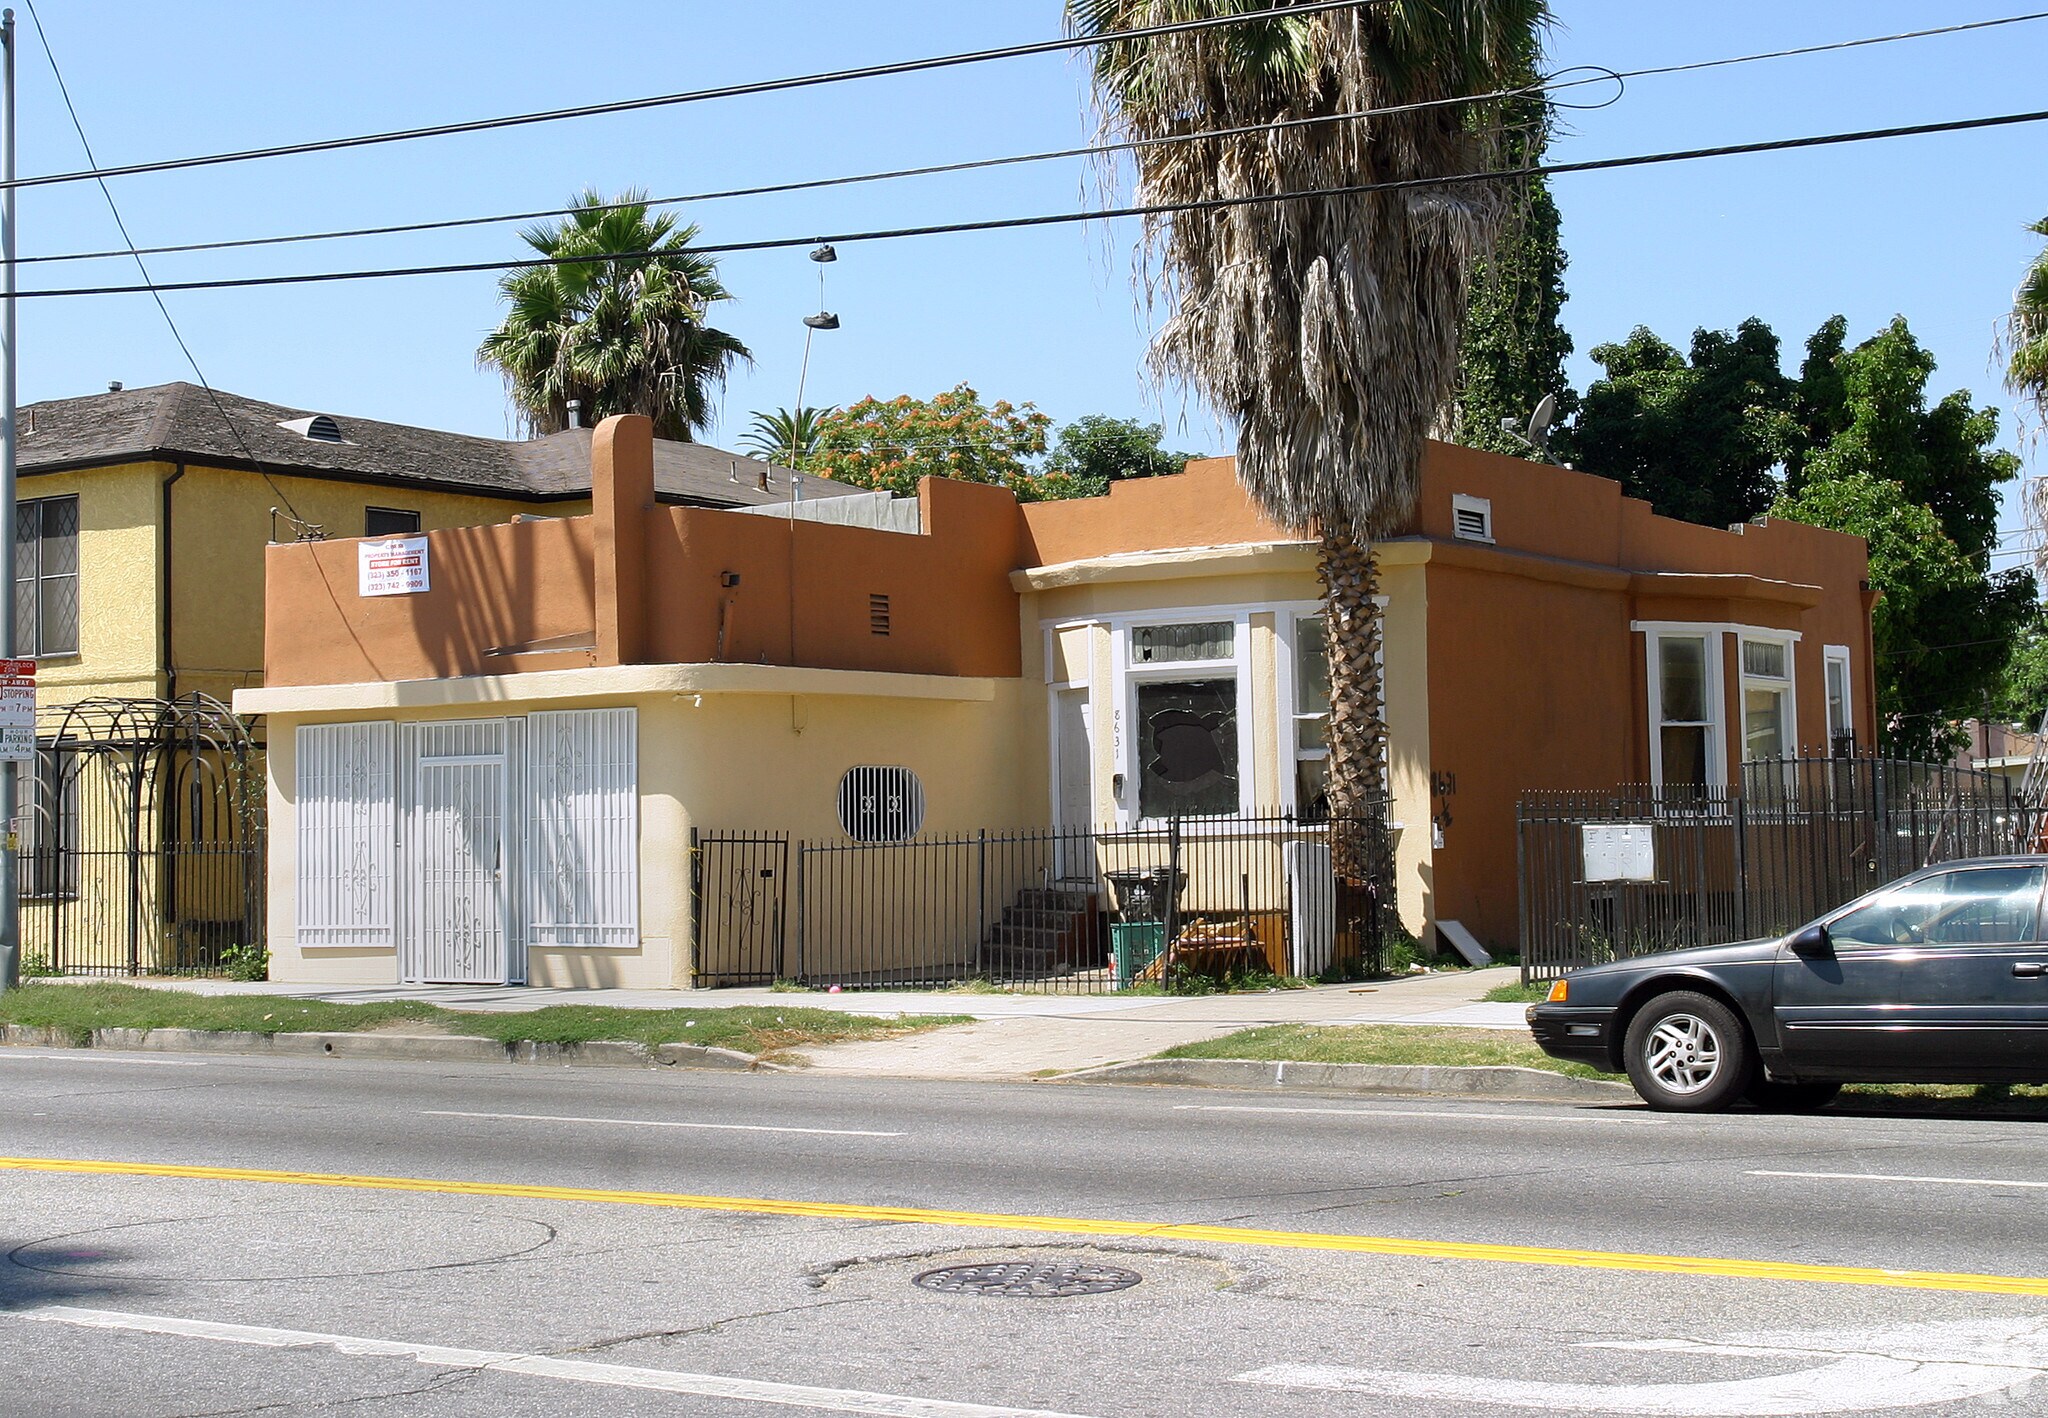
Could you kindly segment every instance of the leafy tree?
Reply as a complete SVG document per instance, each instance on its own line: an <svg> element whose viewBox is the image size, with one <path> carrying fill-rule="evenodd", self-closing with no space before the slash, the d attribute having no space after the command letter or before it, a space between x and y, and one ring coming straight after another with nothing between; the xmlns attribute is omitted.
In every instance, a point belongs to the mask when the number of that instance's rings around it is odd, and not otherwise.
<svg viewBox="0 0 2048 1418"><path fill-rule="evenodd" d="M1280 525L1314 531L1324 584L1332 692L1329 799L1335 816L1352 817L1383 790L1384 721L1375 667L1380 637L1372 540L1406 527L1418 495L1424 439L1454 387L1472 253L1494 238L1505 199L1488 185L1465 184L1180 212L1147 220L1146 238L1155 275L1177 302L1151 349L1155 372L1190 383L1238 429L1237 474L1256 503ZM1550 13L1544 0L1434 0L1428 5L1368 5L1303 15L1264 0L1066 0L1070 28L1096 38L1203 15L1270 15L1219 29L1102 44L1091 53L1106 135L1120 139L1178 138L1201 131L1250 129L1241 136L1157 144L1135 150L1137 198L1147 204L1200 203L1250 192L1281 192L1479 171L1499 159L1496 115L1438 101L1498 91L1523 70ZM1390 107L1371 121L1280 126L1283 120ZM1363 876L1348 840L1334 844L1343 876Z"/></svg>
<svg viewBox="0 0 2048 1418"><path fill-rule="evenodd" d="M2035 728L2048 713L2048 615L2037 613L2015 638L2001 675L2001 686L1993 711L1997 718Z"/></svg>
<svg viewBox="0 0 2048 1418"><path fill-rule="evenodd" d="M818 418L814 451L810 454L809 470L842 482L903 496L914 495L919 477L932 476L1008 487L1026 502L1057 492L1041 485L1030 463L1045 453L1051 420L1029 403L1018 406L1002 400L986 405L977 392L965 383L925 401L903 395L886 401L870 397L842 409L827 411Z"/></svg>
<svg viewBox="0 0 2048 1418"><path fill-rule="evenodd" d="M1945 756L1962 740L1954 721L1992 711L2009 692L2007 666L2017 641L2040 621L2034 579L2027 571L1989 571L2002 484L2016 475L2017 458L1992 446L1998 430L1996 410L1974 408L1963 392L1928 407L1925 388L1935 366L1901 318L1854 349L1845 349L1845 323L1837 316L1811 339L1795 401L1800 422L1797 459L1788 460L1788 492L1774 510L1779 515L1864 536L1870 544L1872 584L1883 593L1874 612L1879 711L1887 748L1911 756Z"/></svg>
<svg viewBox="0 0 2048 1418"><path fill-rule="evenodd" d="M1779 489L1772 472L1794 441L1793 382L1781 371L1779 338L1762 321L1751 318L1733 332L1696 330L1688 358L1643 326L1621 343L1600 345L1590 352L1607 376L1588 387L1569 441L1577 468L1620 481L1630 495L1648 500L1661 515L1719 527L1745 521L1769 509Z"/></svg>
<svg viewBox="0 0 2048 1418"><path fill-rule="evenodd" d="M1107 492L1110 483L1133 478L1179 473L1192 455L1163 450L1163 426L1090 413L1061 428L1045 464L1046 478L1069 478L1078 496L1099 496Z"/></svg>
<svg viewBox="0 0 2048 1418"><path fill-rule="evenodd" d="M1557 399L1553 427L1562 430L1578 406L1578 397L1568 384L1564 368L1574 343L1561 324L1561 308L1567 298L1563 277L1568 261L1560 243L1560 218L1546 176L1529 178L1513 194L1501 235L1490 254L1475 266L1465 317L1458 394L1451 418L1451 437L1460 444L1518 456L1532 455L1526 441L1503 430L1504 419L1521 431L1546 394ZM1499 117L1504 129L1501 153L1503 167L1537 166L1542 162L1554 118L1548 98L1533 92L1502 103ZM1534 36L1513 82L1533 86L1539 77Z"/></svg>
<svg viewBox="0 0 2048 1418"><path fill-rule="evenodd" d="M784 467L801 470L816 451L821 419L833 410L810 405L793 411L785 408L768 411L756 411L752 414L749 430L738 440L741 448L759 458Z"/></svg>
<svg viewBox="0 0 2048 1418"><path fill-rule="evenodd" d="M508 273L499 283L509 310L478 350L478 364L499 369L528 432L545 435L568 427L568 402L579 401L586 422L628 412L651 417L658 437L685 441L712 421L711 399L736 362L752 358L739 339L706 323L712 307L731 298L719 280L716 259L690 249L700 230L671 214L651 215L642 192L628 192L614 203L586 190L572 216L523 230L521 238L542 257L567 262Z"/></svg>

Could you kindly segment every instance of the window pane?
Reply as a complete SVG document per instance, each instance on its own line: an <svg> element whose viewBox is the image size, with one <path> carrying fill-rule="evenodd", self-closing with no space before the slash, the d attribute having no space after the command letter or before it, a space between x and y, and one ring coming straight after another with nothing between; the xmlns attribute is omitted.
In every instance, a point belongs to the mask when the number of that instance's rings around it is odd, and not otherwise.
<svg viewBox="0 0 2048 1418"><path fill-rule="evenodd" d="M1224 621L1166 626L1140 627L1132 630L1132 658L1135 663L1159 663L1228 659L1234 654L1234 622Z"/></svg>
<svg viewBox="0 0 2048 1418"><path fill-rule="evenodd" d="M1706 711L1706 640L1698 638L1664 638L1658 643L1661 678L1660 698L1662 719L1666 722L1700 722L1710 717Z"/></svg>
<svg viewBox="0 0 2048 1418"><path fill-rule="evenodd" d="M1149 818L1198 815L1229 815L1239 811L1237 692L1234 680L1141 685L1138 689L1140 814Z"/></svg>
<svg viewBox="0 0 2048 1418"><path fill-rule="evenodd" d="M1743 645L1743 666L1745 674L1753 676L1786 679L1786 646L1780 642L1744 640Z"/></svg>
<svg viewBox="0 0 2048 1418"><path fill-rule="evenodd" d="M1297 760L1296 805L1297 815L1304 820L1319 821L1328 818L1329 808L1327 790L1328 758L1313 758Z"/></svg>
<svg viewBox="0 0 2048 1418"><path fill-rule="evenodd" d="M41 502L31 501L17 504L15 559L15 575L18 580L38 575L38 554L41 526Z"/></svg>
<svg viewBox="0 0 2048 1418"><path fill-rule="evenodd" d="M1708 786L1707 737L1709 730L1704 727L1677 727L1667 726L1661 729L1662 767L1662 781L1666 787L1691 787L1704 788Z"/></svg>
<svg viewBox="0 0 2048 1418"><path fill-rule="evenodd" d="M1834 943L1885 946L1916 944L1922 939L1923 927L1938 906L1947 880L1944 874L1906 885L1887 889L1828 924L1828 936Z"/></svg>
<svg viewBox="0 0 2048 1418"><path fill-rule="evenodd" d="M75 574L78 569L78 532L79 510L77 497L44 499L41 504L42 520L38 573L42 576Z"/></svg>
<svg viewBox="0 0 2048 1418"><path fill-rule="evenodd" d="M1784 740L1784 718L1785 692L1778 690L1751 689L1745 691L1745 759L1753 761L1782 757L1786 750Z"/></svg>
<svg viewBox="0 0 2048 1418"><path fill-rule="evenodd" d="M1296 659L1297 713L1305 715L1328 712L1330 701L1329 668L1327 654L1326 626L1320 616L1299 618L1296 623Z"/></svg>
<svg viewBox="0 0 2048 1418"><path fill-rule="evenodd" d="M1296 753L1320 751L1327 748L1328 714L1301 717L1296 720Z"/></svg>
<svg viewBox="0 0 2048 1418"><path fill-rule="evenodd" d="M15 586L16 599L15 616L15 650L20 656L33 656L39 653L38 628L40 619L38 589L39 583L32 579L17 579Z"/></svg>
<svg viewBox="0 0 2048 1418"><path fill-rule="evenodd" d="M365 517L365 535L374 538L385 538L416 535L420 529L420 515L417 511L375 507L367 507Z"/></svg>
<svg viewBox="0 0 2048 1418"><path fill-rule="evenodd" d="M78 647L78 578L74 575L57 577L45 577L39 584L39 630L38 653L44 655L74 654Z"/></svg>
<svg viewBox="0 0 2048 1418"><path fill-rule="evenodd" d="M1842 659L1832 658L1826 662L1826 672L1829 722L1831 735L1840 735L1850 732L1848 704L1847 665Z"/></svg>
<svg viewBox="0 0 2048 1418"><path fill-rule="evenodd" d="M1933 945L1994 945L2026 943L2036 939L2036 914L2042 887L2042 869L2029 867L2006 867L1955 873L1948 877L1941 904L1926 924L1923 937Z"/></svg>

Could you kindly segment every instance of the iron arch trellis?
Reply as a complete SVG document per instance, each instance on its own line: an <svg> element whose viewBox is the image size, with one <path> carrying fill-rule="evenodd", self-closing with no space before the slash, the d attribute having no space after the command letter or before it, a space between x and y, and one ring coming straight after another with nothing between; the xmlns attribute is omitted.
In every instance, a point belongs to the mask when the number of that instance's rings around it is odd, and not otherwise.
<svg viewBox="0 0 2048 1418"><path fill-rule="evenodd" d="M38 762L24 775L18 819L24 965L66 975L223 974L239 961L257 961L265 943L263 747L254 725L211 696L194 693L176 699L97 697L38 710Z"/></svg>

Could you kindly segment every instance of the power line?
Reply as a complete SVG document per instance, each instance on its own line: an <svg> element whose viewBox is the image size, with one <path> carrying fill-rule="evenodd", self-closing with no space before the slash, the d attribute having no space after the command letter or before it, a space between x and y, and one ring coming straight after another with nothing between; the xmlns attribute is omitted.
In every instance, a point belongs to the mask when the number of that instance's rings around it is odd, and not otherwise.
<svg viewBox="0 0 2048 1418"><path fill-rule="evenodd" d="M737 198L776 195L1073 158L1103 156L1162 145L1243 136L1251 133L1348 121L1458 103L1474 103L1553 92L1611 81L1623 87L1628 79L1682 73L1913 40L2047 19L2045 11L1948 26L1624 71L1592 66L1572 66L1529 86L1458 98L1280 121L1272 124L1062 149L999 158L930 165L824 179L802 180L649 199L642 203L621 202L275 236L189 243L143 248L142 255L179 254L467 228L644 206L651 208ZM44 254L18 258L18 264L97 260L129 255L124 250ZM1582 70L1594 71L1579 79L1561 77ZM1606 107L1620 100L1616 97L1588 108Z"/></svg>
<svg viewBox="0 0 2048 1418"><path fill-rule="evenodd" d="M282 503L296 526L302 530L312 526L299 517L289 498L262 463L226 411L216 391L208 381L152 279L106 181L97 182L113 218L156 305L177 344L224 426ZM24 1L63 101L89 165L97 167L97 161L33 0Z"/></svg>
<svg viewBox="0 0 2048 1418"><path fill-rule="evenodd" d="M1241 24L1269 22L1359 7L1369 0L1311 0L1279 9L1194 19L1094 36L1078 36L661 95L297 143L130 164L112 168L53 173L16 179L11 185L20 188L167 171L340 150L774 93L839 83L891 77L994 61L1084 50L1119 43Z"/></svg>
<svg viewBox="0 0 2048 1418"><path fill-rule="evenodd" d="M1182 214L1313 199L1351 197L1381 192L1450 187L1804 149L2012 126L2048 120L2048 110L1640 155L1272 193L1104 209L693 246L693 253L723 255L789 249L822 243L841 244L1077 224L1082 222ZM659 259L659 253L641 251L334 271L259 277L235 277L133 286L106 285L20 291L20 299L266 287L433 275L515 271L562 265L593 265L607 261L645 262Z"/></svg>

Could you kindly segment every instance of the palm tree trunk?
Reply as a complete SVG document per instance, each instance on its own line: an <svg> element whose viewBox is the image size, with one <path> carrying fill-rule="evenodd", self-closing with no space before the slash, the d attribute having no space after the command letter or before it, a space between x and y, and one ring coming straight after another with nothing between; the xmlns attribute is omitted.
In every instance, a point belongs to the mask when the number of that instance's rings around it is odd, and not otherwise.
<svg viewBox="0 0 2048 1418"><path fill-rule="evenodd" d="M1378 568L1370 541L1355 535L1348 524L1326 521L1319 529L1318 568L1325 590L1323 604L1330 675L1330 715L1327 723L1329 828L1333 872L1337 882L1337 929L1353 943L1346 953L1376 969L1383 935L1381 887L1389 871L1384 802L1388 792L1385 712L1380 667L1384 628L1377 598Z"/></svg>

